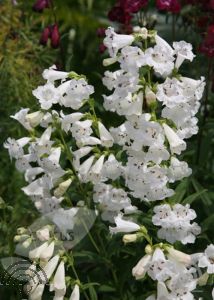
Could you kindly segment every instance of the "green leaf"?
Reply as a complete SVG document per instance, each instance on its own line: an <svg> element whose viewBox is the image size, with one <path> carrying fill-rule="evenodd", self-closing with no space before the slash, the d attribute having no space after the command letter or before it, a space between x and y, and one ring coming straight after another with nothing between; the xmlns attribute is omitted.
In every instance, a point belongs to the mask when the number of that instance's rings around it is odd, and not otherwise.
<svg viewBox="0 0 214 300"><path fill-rule="evenodd" d="M182 202L184 204L190 204L194 202L197 198L199 198L200 195L208 191L205 189L201 191L199 191L185 198Z"/></svg>
<svg viewBox="0 0 214 300"><path fill-rule="evenodd" d="M209 206L213 205L212 204L212 202L210 198L209 197L207 192L203 192L204 193L201 193L200 197L204 204L204 205ZM193 186L196 191L197 192L201 192L204 190L200 183L194 178L191 179L192 183Z"/></svg>

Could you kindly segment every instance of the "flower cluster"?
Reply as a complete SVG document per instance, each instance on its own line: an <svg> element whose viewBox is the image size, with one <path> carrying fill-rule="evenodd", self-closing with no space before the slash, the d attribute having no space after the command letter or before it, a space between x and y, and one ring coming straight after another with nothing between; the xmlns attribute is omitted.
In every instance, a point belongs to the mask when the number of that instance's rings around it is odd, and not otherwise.
<svg viewBox="0 0 214 300"><path fill-rule="evenodd" d="M55 21L54 24L46 26L43 30L41 34L40 40L40 44L44 46L46 46L48 42L49 38L50 40L52 49L53 48L58 48L60 44L60 35L58 25L56 21L56 16L54 16ZM42 10L53 8L53 1L51 0L37 0L32 7L35 12L41 13L44 11Z"/></svg>
<svg viewBox="0 0 214 300"><path fill-rule="evenodd" d="M164 240L172 244L179 240L182 244L193 243L201 228L195 223L190 222L196 218L196 212L188 206L173 202L174 191L171 184L190 175L191 171L186 162L179 160L178 155L187 148L185 140L198 132L196 113L198 111L204 87L204 79L196 80L181 76L178 69L185 60L192 61L194 57L191 45L183 41L173 43L173 48L155 32L140 27L133 35L116 34L113 28L107 28L104 44L111 56L103 61L105 66L115 64L115 71L106 71L103 78L103 83L110 92L103 96L105 109L118 115L117 119L118 123L117 127L107 128L95 112L95 101L92 97L94 90L85 77L74 72L59 72L54 65L42 73L46 83L32 91L40 107L38 111L30 113L28 108L23 108L13 116L29 132L29 136L16 140L9 137L4 146L8 149L10 158L16 160L16 168L23 173L28 184L22 189L32 200L38 210L53 221L68 240L67 231L70 221L72 229L79 207L88 207L100 215L103 222L108 222L110 233L126 233L123 238L125 243L140 241L144 238L149 244L145 250L146 254L133 269L132 273L136 279L141 279L146 274L157 283L157 294L151 296L147 299L193 299L192 292L198 283L193 266L196 262L192 257L176 250ZM64 265L69 256L64 257L61 252L55 251L57 243L47 227L37 231L37 238L43 243L34 249L28 249L30 260L42 262L51 284L49 289L55 292L55 299L64 299L66 292L65 269ZM160 244L154 244L148 230L138 218L142 212L140 206L142 201L154 210L153 216L148 212L152 227L159 226L156 240ZM209 245L204 254L198 255L198 265L208 269L207 273L212 274L213 247ZM79 299L79 283L75 286L70 299ZM32 293L42 294L44 286L36 284ZM68 201L70 188L79 197ZM66 249L73 248L66 244Z"/></svg>

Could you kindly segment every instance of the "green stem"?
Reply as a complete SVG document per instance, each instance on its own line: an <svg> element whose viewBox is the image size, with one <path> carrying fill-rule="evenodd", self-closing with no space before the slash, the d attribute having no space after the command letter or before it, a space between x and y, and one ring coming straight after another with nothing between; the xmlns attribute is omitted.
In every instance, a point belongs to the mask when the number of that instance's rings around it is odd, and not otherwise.
<svg viewBox="0 0 214 300"><path fill-rule="evenodd" d="M87 232L87 234L93 245L98 253L100 253L99 247L97 245L90 232L87 227L87 226L84 221L85 220L81 220L81 221Z"/></svg>

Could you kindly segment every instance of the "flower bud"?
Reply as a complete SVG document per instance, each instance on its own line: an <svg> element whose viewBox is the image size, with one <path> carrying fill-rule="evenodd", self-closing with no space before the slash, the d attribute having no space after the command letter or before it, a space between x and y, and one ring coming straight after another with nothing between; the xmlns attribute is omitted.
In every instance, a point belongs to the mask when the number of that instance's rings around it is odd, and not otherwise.
<svg viewBox="0 0 214 300"><path fill-rule="evenodd" d="M49 229L50 228L44 227L41 229L36 231L36 235L39 240L41 241L45 241L49 240L50 236Z"/></svg>
<svg viewBox="0 0 214 300"><path fill-rule="evenodd" d="M59 198L64 195L67 190L69 187L72 181L73 180L69 179L65 181L59 184L59 185L54 191L54 196L58 198Z"/></svg>
<svg viewBox="0 0 214 300"><path fill-rule="evenodd" d="M37 111L33 113L31 113L26 115L26 120L29 122L32 127L35 127L40 124L41 121L44 115L41 111Z"/></svg>
<svg viewBox="0 0 214 300"><path fill-rule="evenodd" d="M201 286L205 286L206 285L209 278L209 274L207 272L205 273L201 276L198 278L198 285Z"/></svg>
<svg viewBox="0 0 214 300"><path fill-rule="evenodd" d="M32 238L30 238L32 237L28 238L24 241L22 245L23 245L24 248L28 248L32 242Z"/></svg>
<svg viewBox="0 0 214 300"><path fill-rule="evenodd" d="M19 227L18 229L17 227L17 234L20 235L21 235L27 232L27 229L23 227Z"/></svg>
<svg viewBox="0 0 214 300"><path fill-rule="evenodd" d="M145 248L145 253L148 254L152 254L153 253L153 249L152 249L151 245L148 244Z"/></svg>
<svg viewBox="0 0 214 300"><path fill-rule="evenodd" d="M154 92L147 86L146 85L145 94L146 101L149 107L151 105L155 103L156 103L156 96Z"/></svg>
<svg viewBox="0 0 214 300"><path fill-rule="evenodd" d="M46 46L49 38L51 34L50 26L48 26L44 28L41 35L40 39L40 43L41 45Z"/></svg>
<svg viewBox="0 0 214 300"><path fill-rule="evenodd" d="M127 234L123 236L123 241L125 244L135 242L137 241L137 234Z"/></svg>
<svg viewBox="0 0 214 300"><path fill-rule="evenodd" d="M52 26L51 33L51 44L52 48L56 49L57 48L59 47L60 41L60 36L59 29L57 24L55 24Z"/></svg>
<svg viewBox="0 0 214 300"><path fill-rule="evenodd" d="M103 66L107 67L108 66L114 64L117 60L117 58L107 58L103 60Z"/></svg>

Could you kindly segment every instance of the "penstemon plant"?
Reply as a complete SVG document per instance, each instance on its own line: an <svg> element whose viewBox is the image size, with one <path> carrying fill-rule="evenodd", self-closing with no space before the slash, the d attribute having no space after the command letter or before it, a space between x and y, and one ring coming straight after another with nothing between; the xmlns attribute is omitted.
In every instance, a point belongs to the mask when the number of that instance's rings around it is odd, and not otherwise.
<svg viewBox="0 0 214 300"><path fill-rule="evenodd" d="M67 296L71 300L86 299L97 299L95 283L81 281L82 273L76 273L74 254L75 250L68 229L72 231L77 221L83 222L86 226L86 233L99 254L99 246L89 228L96 219L95 229L99 226L109 227L109 238L114 239L116 234L122 235L124 246L131 245L133 249L142 248L142 255L136 258L137 264L130 266L130 272L135 279L141 281L147 280L149 284L146 293L140 298L129 294L110 299L184 300L197 299L194 292L198 285L205 285L214 272L214 245L208 245L203 253L187 254L179 250L182 245L194 243L201 230L196 221L196 212L185 202L176 202L174 183L192 174L187 162L179 160L179 156L186 148L185 140L198 132L196 115L198 111L205 84L203 78L196 80L181 76L179 69L184 60L192 61L194 57L191 44L182 41L173 43L173 48L154 31L149 31L145 28L135 27L132 35L117 34L110 26L105 33L104 44L107 48L110 57L103 60L104 67L111 66L115 71L106 71L102 80L109 91L108 95L103 95L104 100L103 105L104 109L117 115L118 126L107 128L95 108L94 89L83 75L59 71L53 66L43 71L43 77L47 82L32 92L37 99L41 109L31 113L29 108L23 108L12 117L24 126L28 132L28 136L17 140L10 138L3 144L8 150L11 159L15 159L16 168L24 174L27 185L21 190L29 196L41 215L51 222L36 229L36 235L24 228L19 228L15 240L21 248L25 249L32 264L27 272L42 268L46 275L46 281L42 283L37 280L30 280L26 286L30 299L41 300L47 283L54 294L53 299L60 300ZM84 222L85 214L79 212L85 210L89 213L94 212L91 223ZM113 265L112 275L117 284L115 272L117 265ZM100 236L100 244L106 248L105 239ZM76 243L80 240L75 235Z"/></svg>

